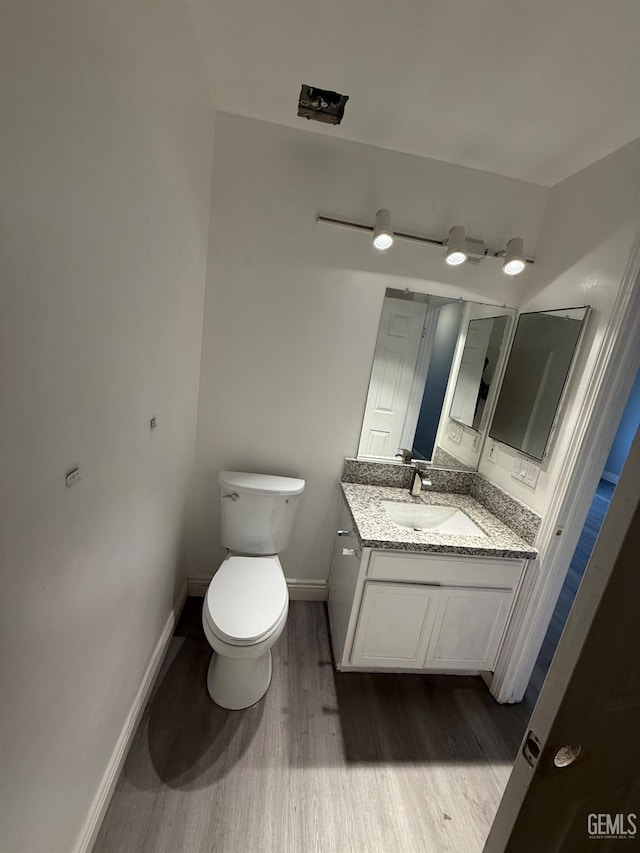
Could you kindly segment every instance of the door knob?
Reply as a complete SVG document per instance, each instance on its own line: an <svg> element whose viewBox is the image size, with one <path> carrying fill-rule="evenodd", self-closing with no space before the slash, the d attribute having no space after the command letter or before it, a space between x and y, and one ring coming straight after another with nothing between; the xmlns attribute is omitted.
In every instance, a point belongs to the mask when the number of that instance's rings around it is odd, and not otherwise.
<svg viewBox="0 0 640 853"><path fill-rule="evenodd" d="M559 768L563 768L572 764L578 757L581 752L581 744L569 744L564 746L563 746L555 753L553 761L555 766Z"/></svg>

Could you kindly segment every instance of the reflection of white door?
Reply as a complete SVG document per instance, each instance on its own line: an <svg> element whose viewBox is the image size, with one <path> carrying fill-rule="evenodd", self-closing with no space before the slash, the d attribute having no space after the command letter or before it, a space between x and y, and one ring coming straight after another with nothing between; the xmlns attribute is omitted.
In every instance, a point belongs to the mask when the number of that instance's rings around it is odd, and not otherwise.
<svg viewBox="0 0 640 853"><path fill-rule="evenodd" d="M467 331L464 349L456 383L455 390L450 412L451 418L468 426L472 426L477 402L480 383L484 369L487 352L494 323L493 317L479 320L472 320L469 324Z"/></svg>
<svg viewBox="0 0 640 853"><path fill-rule="evenodd" d="M581 584L489 836L484 853L518 853L637 850L640 835L640 642L638 553L640 549L640 430L635 440ZM594 840L601 835L620 836Z"/></svg>
<svg viewBox="0 0 640 853"><path fill-rule="evenodd" d="M426 303L387 297L384 304L376 347L360 443L358 450L358 456L394 458L399 448L427 309Z"/></svg>

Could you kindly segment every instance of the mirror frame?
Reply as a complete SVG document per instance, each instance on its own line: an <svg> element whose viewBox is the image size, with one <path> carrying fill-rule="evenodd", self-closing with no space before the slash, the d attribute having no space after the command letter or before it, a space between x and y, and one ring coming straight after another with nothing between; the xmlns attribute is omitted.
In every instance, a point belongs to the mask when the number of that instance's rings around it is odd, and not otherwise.
<svg viewBox="0 0 640 853"><path fill-rule="evenodd" d="M536 455L501 438L492 434L495 414L498 410L500 399L499 394L496 401L487 433L487 437L498 444L502 444L540 464L549 456L556 436L557 427L565 406L567 391L570 384L592 310L589 305L560 308L554 308L518 313L517 321L509 351L509 356L500 385L500 394L503 390L504 380L507 374L517 339L517 334L521 319L528 316L539 315L560 314L575 311L585 312L580 320L580 326L564 376L561 390L554 411L541 455Z"/></svg>

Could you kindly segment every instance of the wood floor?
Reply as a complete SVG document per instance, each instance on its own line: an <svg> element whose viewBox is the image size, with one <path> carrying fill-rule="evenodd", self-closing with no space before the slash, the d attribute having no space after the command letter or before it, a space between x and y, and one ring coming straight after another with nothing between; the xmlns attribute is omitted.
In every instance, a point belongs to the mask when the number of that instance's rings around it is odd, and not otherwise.
<svg viewBox="0 0 640 853"><path fill-rule="evenodd" d="M274 648L274 678L265 699L247 711L227 712L211 703L204 682L211 651L200 629L201 599L189 599L147 709L141 722L94 849L94 853L326 853L473 853L481 851L530 714L524 706L498 706L479 678L381 674L336 673L332 665L324 603L292 601L286 630Z"/></svg>
<svg viewBox="0 0 640 853"><path fill-rule="evenodd" d="M525 695L524 703L532 710L535 705L559 641L596 540L613 496L614 485L604 480L600 480L563 586L537 660L533 674Z"/></svg>

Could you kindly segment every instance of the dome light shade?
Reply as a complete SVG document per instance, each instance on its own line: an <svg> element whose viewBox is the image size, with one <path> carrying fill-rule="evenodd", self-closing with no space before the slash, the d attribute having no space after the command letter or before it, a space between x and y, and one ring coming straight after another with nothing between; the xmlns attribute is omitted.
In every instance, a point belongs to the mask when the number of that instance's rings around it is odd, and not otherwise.
<svg viewBox="0 0 640 853"><path fill-rule="evenodd" d="M449 236L447 244L446 262L450 265L456 266L464 263L467 259L465 228L459 225L451 228L449 232Z"/></svg>
<svg viewBox="0 0 640 853"><path fill-rule="evenodd" d="M523 272L526 266L526 259L524 253L523 242L523 238L513 238L508 241L506 248L503 266L502 268L504 273L511 276L515 276Z"/></svg>
<svg viewBox="0 0 640 853"><path fill-rule="evenodd" d="M381 251L385 251L393 245L394 237L391 225L391 214L389 209L379 209L375 216L375 222L373 234L373 244L375 248Z"/></svg>

